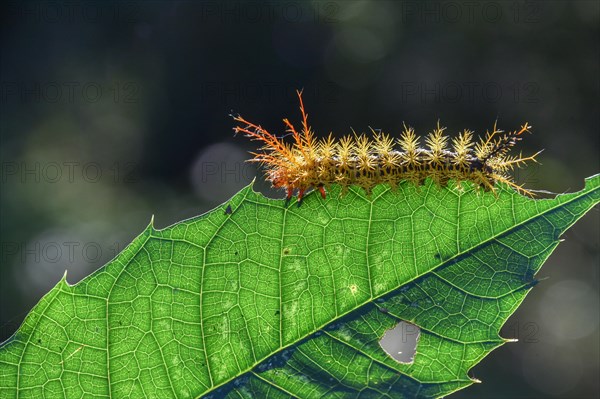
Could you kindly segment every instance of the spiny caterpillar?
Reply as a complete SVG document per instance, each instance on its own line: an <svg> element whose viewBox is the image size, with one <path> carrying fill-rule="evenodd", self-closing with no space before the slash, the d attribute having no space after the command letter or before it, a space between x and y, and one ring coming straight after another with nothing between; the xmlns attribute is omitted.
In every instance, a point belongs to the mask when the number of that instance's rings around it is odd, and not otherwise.
<svg viewBox="0 0 600 399"><path fill-rule="evenodd" d="M508 155L509 151L531 127L526 123L518 130L506 133L495 128L477 143L473 141L473 132L466 129L451 141L451 150L448 149L449 137L444 135L445 128L439 125L425 137L426 148L419 147L420 137L416 136L414 129L405 125L401 137L396 140L384 133L372 130L372 139L363 134L344 137L337 143L331 133L326 139L317 139L308 123L308 115L305 111L301 91L297 91L302 119L302 129L299 133L288 119L283 119L287 131L293 138L293 143L287 143L260 126L250 122L238 115L232 118L241 125L234 128L236 134L242 132L248 137L263 143L260 153L250 152L255 157L249 162L258 162L266 167L266 180L271 182L273 187L286 189L288 201L297 189L299 204L308 189L318 189L324 199L326 197L325 188L333 184L341 184L344 193L350 185L360 186L369 194L372 188L378 184L388 184L394 190L400 181L409 181L419 186L428 177L440 185L447 185L452 179L460 189L462 181L472 181L476 187L495 192L496 182L503 182L514 188L520 193L533 196L532 192L513 182L509 172L516 167L520 167L528 161L533 161L540 152L528 157Z"/></svg>

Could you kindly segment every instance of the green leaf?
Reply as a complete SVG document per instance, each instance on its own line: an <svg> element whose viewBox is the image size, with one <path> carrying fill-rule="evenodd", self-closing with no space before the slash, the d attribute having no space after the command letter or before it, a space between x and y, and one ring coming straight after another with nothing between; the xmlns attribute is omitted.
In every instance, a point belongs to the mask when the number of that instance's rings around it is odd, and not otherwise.
<svg viewBox="0 0 600 399"><path fill-rule="evenodd" d="M428 181L421 188L405 183L396 191L378 185L370 197L355 188L341 198L335 186L326 201L311 193L299 207L263 197L248 186L223 205L208 213L158 231L151 225L111 262L74 286L62 279L34 308L17 332L0 347L0 398L211 397L258 398L439 397L473 384L466 372L505 341L497 333L536 282L535 274L556 246L562 233L600 200L600 174L588 179L584 190L547 200L532 200L501 186L497 194L441 188ZM378 344L383 334L402 320L417 325L421 331L413 363L396 362Z"/></svg>

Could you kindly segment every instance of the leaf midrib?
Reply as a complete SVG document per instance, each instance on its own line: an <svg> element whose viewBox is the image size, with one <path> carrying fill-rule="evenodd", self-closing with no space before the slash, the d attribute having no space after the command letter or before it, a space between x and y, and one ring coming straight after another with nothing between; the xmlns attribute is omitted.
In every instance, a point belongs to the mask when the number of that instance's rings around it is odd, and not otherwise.
<svg viewBox="0 0 600 399"><path fill-rule="evenodd" d="M563 202L559 202L555 205L522 221L518 224L512 226L492 236L478 244L457 253L443 262L427 271L417 275L396 288L386 291L366 301L352 309L338 315L333 319L319 327L314 332L298 337L295 341L283 346L281 346L249 367L238 374L213 386L207 391L200 394L197 398L204 396L229 383L239 377L252 371L258 365L270 357L280 352L285 349L293 346L304 340L325 327L373 302L377 299L385 296L420 278L425 275L435 271L457 258L465 254L477 249L525 224L546 214L558 208L591 195L600 189L600 186L591 189ZM392 189L388 188L369 202L372 202ZM249 200L246 194L242 201L250 201L259 205L263 205L258 202ZM421 381L400 371L398 372L416 381ZM150 237L161 239L162 237L153 236L151 231ZM586 183L590 184L593 178L589 178ZM575 221L565 227L567 228L572 225ZM280 312L280 319L284 316Z"/></svg>

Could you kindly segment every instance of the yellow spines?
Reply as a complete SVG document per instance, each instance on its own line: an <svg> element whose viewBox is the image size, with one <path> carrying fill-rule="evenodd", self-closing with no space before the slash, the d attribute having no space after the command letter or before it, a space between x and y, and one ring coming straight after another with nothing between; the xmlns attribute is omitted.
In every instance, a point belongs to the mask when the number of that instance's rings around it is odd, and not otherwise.
<svg viewBox="0 0 600 399"><path fill-rule="evenodd" d="M355 134L354 153L357 163L357 167L358 171L364 173L369 172L375 169L376 164L375 159L371 157L371 143L368 137L363 134L359 136Z"/></svg>
<svg viewBox="0 0 600 399"><path fill-rule="evenodd" d="M446 172L446 152L448 137L444 135L445 127L441 127L438 120L436 128L426 137L426 143L430 150L424 152L424 157L426 162L427 168L421 171L421 179L428 177L434 180L437 184L441 184L448 180L448 176Z"/></svg>
<svg viewBox="0 0 600 399"><path fill-rule="evenodd" d="M336 149L337 163L340 169L344 170L349 168L350 166L354 148L354 144L352 138L349 136L343 136L337 144Z"/></svg>
<svg viewBox="0 0 600 399"><path fill-rule="evenodd" d="M318 170L318 177L323 186L328 186L335 181L335 167L336 163L334 157L336 153L336 143L331 132L327 138L318 142L317 148Z"/></svg>
<svg viewBox="0 0 600 399"><path fill-rule="evenodd" d="M351 170L354 147L353 139L349 136L343 136L340 140L336 147L336 159L335 182L342 185L343 191L345 191L350 182L349 171Z"/></svg>
<svg viewBox="0 0 600 399"><path fill-rule="evenodd" d="M442 166L444 162L444 153L446 150L447 145L448 137L443 134L445 127L440 127L440 124L438 120L437 127L426 137L426 143L429 147L429 151L427 155L428 160L434 164L440 166Z"/></svg>
<svg viewBox="0 0 600 399"><path fill-rule="evenodd" d="M418 157L419 143L419 139L416 135L414 130L412 127L408 127L404 124L404 129L398 142L403 152L401 159L402 162L410 167L415 167L419 165Z"/></svg>
<svg viewBox="0 0 600 399"><path fill-rule="evenodd" d="M473 132L466 129L452 140L452 149L455 155L453 158L453 164L460 168L468 168L468 156L474 144L472 141Z"/></svg>
<svg viewBox="0 0 600 399"><path fill-rule="evenodd" d="M399 168L401 160L400 154L396 151L394 151L394 141L390 136L382 132L376 132L372 130L374 137L374 142L373 147L379 161L379 172L380 182L390 185L394 189L396 188L397 180L394 173Z"/></svg>
<svg viewBox="0 0 600 399"><path fill-rule="evenodd" d="M393 151L394 149L394 141L386 134L382 132L376 132L372 130L374 135L374 139L373 148L378 157L381 167L385 169L397 167L400 161L400 157L398 153Z"/></svg>

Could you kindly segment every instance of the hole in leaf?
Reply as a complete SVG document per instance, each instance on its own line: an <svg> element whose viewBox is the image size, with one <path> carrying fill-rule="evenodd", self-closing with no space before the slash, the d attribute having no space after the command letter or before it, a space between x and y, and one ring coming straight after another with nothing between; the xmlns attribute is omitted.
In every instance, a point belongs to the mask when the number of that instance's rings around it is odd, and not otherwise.
<svg viewBox="0 0 600 399"><path fill-rule="evenodd" d="M403 321L401 321L392 329L386 331L386 332L379 342L380 346L384 349L386 353L399 362L409 364L413 362L416 351L417 343L420 335L420 331L419 327L410 323Z"/></svg>

